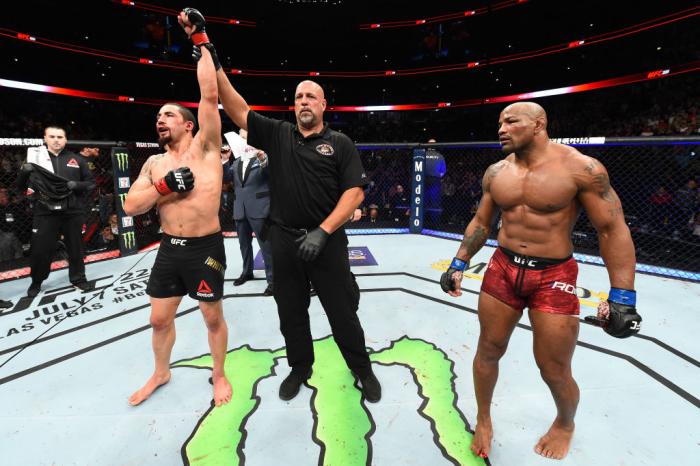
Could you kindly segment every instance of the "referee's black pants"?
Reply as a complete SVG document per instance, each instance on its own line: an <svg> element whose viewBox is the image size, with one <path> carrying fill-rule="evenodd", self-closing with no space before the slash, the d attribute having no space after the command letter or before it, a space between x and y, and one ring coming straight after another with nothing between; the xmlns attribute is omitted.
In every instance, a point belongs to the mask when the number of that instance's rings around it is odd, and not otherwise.
<svg viewBox="0 0 700 466"><path fill-rule="evenodd" d="M347 252L347 238L343 229L331 234L324 248L315 261L306 262L297 257L298 244L294 241L300 237L276 225L272 225L269 230L272 252L274 283L274 297L277 304L281 331L285 339L288 362L293 372L303 372L310 368L314 362L313 341L311 333L308 309L310 302L310 293L309 282L313 285L328 318L334 338L349 368L358 376L362 378L371 372L370 360L365 345L364 332L357 315L360 295L358 286L351 272Z"/></svg>
<svg viewBox="0 0 700 466"><path fill-rule="evenodd" d="M35 215L33 219L33 230L31 240L31 253L30 257L31 277L33 283L41 283L47 278L50 272L50 267L56 248L59 232L62 232L69 259L69 278L71 283L80 283L86 281L82 238L82 228L85 216L81 213L54 213L47 215Z"/></svg>

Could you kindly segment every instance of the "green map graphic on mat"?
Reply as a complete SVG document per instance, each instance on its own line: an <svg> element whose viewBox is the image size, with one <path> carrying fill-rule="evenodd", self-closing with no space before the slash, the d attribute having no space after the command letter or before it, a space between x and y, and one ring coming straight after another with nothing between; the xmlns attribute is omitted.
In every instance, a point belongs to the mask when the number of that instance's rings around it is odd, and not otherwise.
<svg viewBox="0 0 700 466"><path fill-rule="evenodd" d="M313 374L307 383L314 391L310 406L314 416L313 440L321 447L319 465L365 466L371 464L371 434L376 430L371 415L362 402L361 393L355 386L355 380L332 337L314 341L315 362ZM243 447L246 434L245 424L262 401L256 394L256 386L262 380L273 375L278 359L285 357L285 349L269 350L253 349L246 345L227 353L225 369L233 388L233 397L229 403L221 407L211 408L205 413L182 450L183 458L188 464L241 466L246 463ZM485 465L484 460L472 454L469 448L472 438L466 419L456 405L453 364L443 351L425 340L403 337L386 348L369 353L371 360L377 364L403 366L410 372L416 385L407 389L416 390L423 401L418 408L419 414L430 421L435 445L450 463L466 466ZM174 362L171 367L212 368L212 359L209 354L200 357Z"/></svg>

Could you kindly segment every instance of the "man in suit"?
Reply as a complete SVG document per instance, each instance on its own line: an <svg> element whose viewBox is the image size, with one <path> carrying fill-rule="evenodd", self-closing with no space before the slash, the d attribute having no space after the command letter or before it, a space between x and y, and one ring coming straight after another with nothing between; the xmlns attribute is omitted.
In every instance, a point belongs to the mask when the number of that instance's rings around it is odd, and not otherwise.
<svg viewBox="0 0 700 466"><path fill-rule="evenodd" d="M272 296L273 290L272 256L269 241L261 241L261 231L269 212L270 202L267 169L268 162L267 154L248 145L245 141L247 137L247 131L240 129L240 137L234 133L226 133L225 136L236 158L227 164L224 171L224 181L233 183L234 195L233 217L235 221L243 263L243 269L241 275L234 280L234 286L239 286L253 278L253 259L252 236L254 232L263 255L265 266L265 272L268 285L264 292L265 296Z"/></svg>

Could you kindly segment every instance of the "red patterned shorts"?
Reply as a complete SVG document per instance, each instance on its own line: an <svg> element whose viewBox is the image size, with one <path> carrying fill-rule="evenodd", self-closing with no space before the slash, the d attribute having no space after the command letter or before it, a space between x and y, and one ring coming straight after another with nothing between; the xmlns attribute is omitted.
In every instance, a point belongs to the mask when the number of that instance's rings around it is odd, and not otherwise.
<svg viewBox="0 0 700 466"><path fill-rule="evenodd" d="M552 259L523 256L501 247L493 254L485 273L481 290L510 306L518 311L522 311L525 307L539 311L559 314L574 315L579 315L579 302L576 283L578 271L577 262L571 257L563 259Z"/></svg>

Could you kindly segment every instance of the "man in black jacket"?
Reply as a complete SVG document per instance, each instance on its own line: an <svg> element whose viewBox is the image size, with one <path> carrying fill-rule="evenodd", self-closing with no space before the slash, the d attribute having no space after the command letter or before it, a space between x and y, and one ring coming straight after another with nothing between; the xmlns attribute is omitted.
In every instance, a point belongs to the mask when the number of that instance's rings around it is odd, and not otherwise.
<svg viewBox="0 0 700 466"><path fill-rule="evenodd" d="M83 291L87 291L91 288L86 279L83 259L82 228L84 223L85 203L95 185L93 177L86 160L81 156L65 149L67 142L65 130L57 126L48 126L43 133L46 146L28 149L28 160L23 166L17 180L17 189L24 192L29 184L29 192L33 207L33 220L30 261L32 282L27 292L30 297L36 296L40 290L42 282L49 276L51 263L59 232L62 232L69 258L69 279L72 284Z"/></svg>

